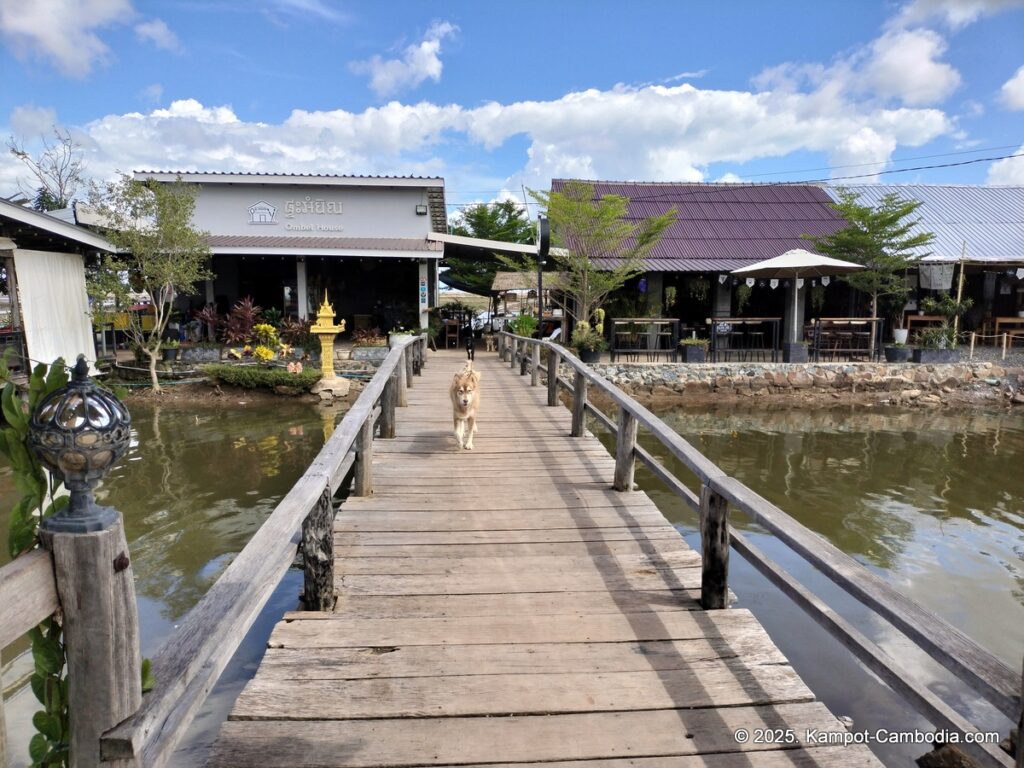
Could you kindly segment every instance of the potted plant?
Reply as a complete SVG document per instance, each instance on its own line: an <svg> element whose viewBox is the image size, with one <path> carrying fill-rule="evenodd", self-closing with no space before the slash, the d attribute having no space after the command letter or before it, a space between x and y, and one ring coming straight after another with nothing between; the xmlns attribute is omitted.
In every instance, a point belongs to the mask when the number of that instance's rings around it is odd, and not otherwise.
<svg viewBox="0 0 1024 768"><path fill-rule="evenodd" d="M161 342L162 360L168 363L175 362L177 359L180 343L178 339L167 339Z"/></svg>
<svg viewBox="0 0 1024 768"><path fill-rule="evenodd" d="M736 292L736 314L741 315L749 302L752 292L752 287L745 282L741 282L737 287Z"/></svg>
<svg viewBox="0 0 1024 768"><path fill-rule="evenodd" d="M682 353L683 362L688 363L705 363L707 359L707 352L709 344L709 340L696 338L685 338L679 342L679 346Z"/></svg>
<svg viewBox="0 0 1024 768"><path fill-rule="evenodd" d="M955 335L951 326L944 322L941 326L924 329L916 334L916 339L918 346L913 352L913 362L918 363L955 363L960 361L960 351L955 346Z"/></svg>
<svg viewBox="0 0 1024 768"><path fill-rule="evenodd" d="M531 338L538 327L538 320L534 315L526 314L521 314L508 322L507 327L510 332L522 337Z"/></svg>
<svg viewBox="0 0 1024 768"><path fill-rule="evenodd" d="M572 335L572 344L577 350L582 362L590 364L600 362L601 353L609 347L602 334L585 323L578 323Z"/></svg>
<svg viewBox="0 0 1024 768"><path fill-rule="evenodd" d="M883 349L886 362L891 363L905 363L911 361L914 349L898 341L891 344L885 345Z"/></svg>

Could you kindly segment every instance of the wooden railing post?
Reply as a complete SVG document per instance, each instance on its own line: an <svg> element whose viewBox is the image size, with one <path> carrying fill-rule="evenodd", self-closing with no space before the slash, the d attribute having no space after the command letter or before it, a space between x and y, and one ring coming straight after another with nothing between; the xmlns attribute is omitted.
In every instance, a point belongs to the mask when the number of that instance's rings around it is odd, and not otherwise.
<svg viewBox="0 0 1024 768"><path fill-rule="evenodd" d="M638 421L630 412L620 406L619 412L616 447L616 458L613 487L618 491L631 491L633 487L635 470L635 452Z"/></svg>
<svg viewBox="0 0 1024 768"><path fill-rule="evenodd" d="M381 398L380 437L384 439L393 439L396 434L396 409L398 397L398 372L393 372L384 387Z"/></svg>
<svg viewBox="0 0 1024 768"><path fill-rule="evenodd" d="M517 361L516 360L518 348L518 340L513 336L510 340L510 356L509 358L510 368L514 369Z"/></svg>
<svg viewBox="0 0 1024 768"><path fill-rule="evenodd" d="M558 405L558 378L560 362L560 356L554 347L549 347L547 358L547 382L548 398L547 405L553 407Z"/></svg>
<svg viewBox="0 0 1024 768"><path fill-rule="evenodd" d="M122 520L118 513L116 522L106 529L88 533L41 533L41 542L53 554L56 584L62 611L68 687L70 765L76 768L100 766L100 736L135 713L142 703L141 667L135 587Z"/></svg>
<svg viewBox="0 0 1024 768"><path fill-rule="evenodd" d="M7 736L3 699L3 692L2 671L3 667L2 656L2 649L0 649L0 766L7 766L9 763L8 759Z"/></svg>
<svg viewBox="0 0 1024 768"><path fill-rule="evenodd" d="M1024 663L1022 663L1022 676L1020 706L1020 710L1017 723L1016 755L1016 768L1024 768Z"/></svg>
<svg viewBox="0 0 1024 768"><path fill-rule="evenodd" d="M701 605L705 610L726 608L728 603L729 526L727 500L707 485L702 485L700 501L700 528L702 551Z"/></svg>
<svg viewBox="0 0 1024 768"><path fill-rule="evenodd" d="M524 339L521 343L520 362L520 375L524 377L527 373L530 360L528 354L532 343Z"/></svg>
<svg viewBox="0 0 1024 768"><path fill-rule="evenodd" d="M302 537L304 572L303 603L306 611L331 611L335 605L334 576L333 524L334 516L330 486L328 482L318 502L304 520L302 526Z"/></svg>
<svg viewBox="0 0 1024 768"><path fill-rule="evenodd" d="M368 416L361 428L356 443L356 457L354 469L354 496L367 496L372 494L373 489L372 478L373 434L374 424L372 416ZM398 378L400 382L404 378L399 371Z"/></svg>
<svg viewBox="0 0 1024 768"><path fill-rule="evenodd" d="M588 383L586 378L580 370L576 370L575 374L573 404L572 405L572 419L571 436L575 437L579 437L583 436L585 428L585 409L587 402L587 387Z"/></svg>
<svg viewBox="0 0 1024 768"><path fill-rule="evenodd" d="M404 348L402 362L404 363L405 369L407 387L411 389L414 385L414 371L413 358L414 352L413 345L409 344Z"/></svg>
<svg viewBox="0 0 1024 768"><path fill-rule="evenodd" d="M506 338L503 334L499 333L497 337L498 346L498 350L499 360L504 361Z"/></svg>
<svg viewBox="0 0 1024 768"><path fill-rule="evenodd" d="M539 342L532 344L532 354L531 363L532 367L531 376L531 386L535 387L539 385L540 379L540 343Z"/></svg>
<svg viewBox="0 0 1024 768"><path fill-rule="evenodd" d="M408 396L407 392L408 386L408 381L405 366L405 358L407 350L403 350L402 355L396 366L395 373L397 374L398 388L398 398L397 403L399 407L408 407Z"/></svg>

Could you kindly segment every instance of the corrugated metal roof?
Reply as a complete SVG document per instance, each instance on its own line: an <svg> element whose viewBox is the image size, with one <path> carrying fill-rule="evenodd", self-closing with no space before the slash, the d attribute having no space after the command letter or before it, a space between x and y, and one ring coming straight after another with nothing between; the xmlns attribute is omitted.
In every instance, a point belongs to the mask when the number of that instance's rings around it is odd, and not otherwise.
<svg viewBox="0 0 1024 768"><path fill-rule="evenodd" d="M714 184L587 181L594 186L596 196L612 194L629 198L627 218L634 221L663 213L675 206L678 217L646 259L649 271L728 271L779 255L789 250L809 246L803 235L827 235L845 226L845 221L830 207L831 199L820 186L805 184ZM568 180L554 179L551 190L561 192Z"/></svg>
<svg viewBox="0 0 1024 768"><path fill-rule="evenodd" d="M230 176L259 177L309 179L386 179L419 180L439 183L443 185L443 177L424 177L416 175L391 175L357 174L295 173L263 172L220 171L169 170L138 170L133 172L137 176L172 174L170 175L195 175L219 177Z"/></svg>
<svg viewBox="0 0 1024 768"><path fill-rule="evenodd" d="M970 261L1001 263L1024 261L1024 187L961 186L945 185L846 185L841 187L856 192L862 204L878 205L884 195L894 193L905 199L919 200L922 204L915 213L920 219L915 231L930 231L936 235L934 243L924 250L932 253L927 261L959 261L966 241L966 258ZM825 190L837 200L839 187L829 187Z"/></svg>
<svg viewBox="0 0 1024 768"><path fill-rule="evenodd" d="M211 248L221 247L242 248L307 248L311 250L326 249L349 250L415 251L438 252L442 250L442 245L423 238L379 238L278 236L223 235L209 235L206 240Z"/></svg>

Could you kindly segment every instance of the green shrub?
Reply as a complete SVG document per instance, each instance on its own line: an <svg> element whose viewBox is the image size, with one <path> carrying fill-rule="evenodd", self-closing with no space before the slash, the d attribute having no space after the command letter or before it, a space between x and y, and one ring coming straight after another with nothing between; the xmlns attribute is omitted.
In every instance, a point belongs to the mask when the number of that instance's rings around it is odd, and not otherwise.
<svg viewBox="0 0 1024 768"><path fill-rule="evenodd" d="M221 383L251 389L262 388L273 389L279 386L289 387L307 391L321 378L320 368L307 367L300 373L290 373L284 368L253 365L209 364L199 367L205 374Z"/></svg>

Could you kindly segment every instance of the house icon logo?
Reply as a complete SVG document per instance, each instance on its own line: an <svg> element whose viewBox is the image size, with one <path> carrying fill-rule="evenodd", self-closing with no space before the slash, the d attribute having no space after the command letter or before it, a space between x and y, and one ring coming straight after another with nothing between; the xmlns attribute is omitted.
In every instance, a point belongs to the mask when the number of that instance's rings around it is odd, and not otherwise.
<svg viewBox="0 0 1024 768"><path fill-rule="evenodd" d="M264 224L277 224L274 220L277 209L276 207L266 202L261 200L248 208L249 218L249 223L261 225Z"/></svg>

